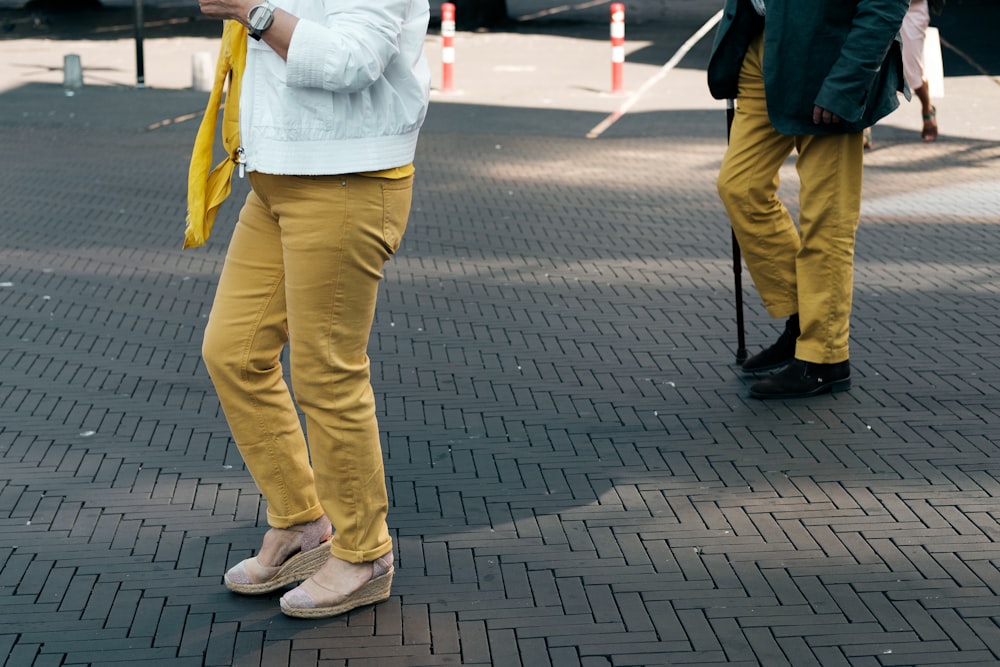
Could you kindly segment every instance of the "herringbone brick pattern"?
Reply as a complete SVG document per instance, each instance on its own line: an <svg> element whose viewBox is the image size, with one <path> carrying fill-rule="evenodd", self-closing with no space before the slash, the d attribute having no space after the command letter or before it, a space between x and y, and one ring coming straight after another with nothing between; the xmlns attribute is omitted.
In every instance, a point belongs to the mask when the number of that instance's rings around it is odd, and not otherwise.
<svg viewBox="0 0 1000 667"><path fill-rule="evenodd" d="M591 115L436 104L421 144L415 210L402 253L388 266L372 346L399 570L391 600L329 621L295 622L279 614L276 597L233 597L220 583L225 569L257 548L265 523L261 501L228 434L199 355L201 335L242 184L205 249L180 252L190 123L143 129L200 108L204 98L191 92L87 90L71 100L43 85L0 95L1 199L0 305L0 663L7 665L429 665L576 666L688 664L854 666L996 664L1000 659L1000 508L998 322L998 145L956 136L927 147L904 142L886 129L868 163L865 219L859 238L853 357L856 385L849 393L799 402L752 402L732 364L734 334L728 232L713 186L723 141L721 119L680 111L629 117L598 142L580 138L595 122ZM747 288L749 339L755 349L778 333ZM531 125L532 137L504 132ZM794 170L783 176L794 195Z"/></svg>

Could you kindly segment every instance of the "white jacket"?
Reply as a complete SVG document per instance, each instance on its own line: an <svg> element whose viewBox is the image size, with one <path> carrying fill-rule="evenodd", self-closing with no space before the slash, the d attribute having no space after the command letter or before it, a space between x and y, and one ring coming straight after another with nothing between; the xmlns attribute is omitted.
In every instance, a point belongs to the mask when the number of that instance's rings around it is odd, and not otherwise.
<svg viewBox="0 0 1000 667"><path fill-rule="evenodd" d="M418 133L426 113L431 79L423 50L429 16L428 0L271 0L273 4L299 17L285 62L262 41L250 39L240 98L240 136L248 170L280 175L325 175L380 170L406 165L413 161Z"/></svg>

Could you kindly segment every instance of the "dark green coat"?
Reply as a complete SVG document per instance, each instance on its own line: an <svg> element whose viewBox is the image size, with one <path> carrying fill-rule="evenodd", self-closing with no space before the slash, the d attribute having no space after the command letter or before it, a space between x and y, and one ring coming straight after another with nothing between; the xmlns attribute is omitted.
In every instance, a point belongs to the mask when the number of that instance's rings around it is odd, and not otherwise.
<svg viewBox="0 0 1000 667"><path fill-rule="evenodd" d="M909 93L903 78L898 32L910 0L767 0L764 58L765 89L770 120L779 132L789 135L858 132L872 125L898 106L897 92ZM762 21L748 0L726 0L724 15L717 32L708 69L709 89L716 99L736 98L740 67L750 41L761 29ZM841 116L844 122L834 125L815 125L811 119L815 104Z"/></svg>

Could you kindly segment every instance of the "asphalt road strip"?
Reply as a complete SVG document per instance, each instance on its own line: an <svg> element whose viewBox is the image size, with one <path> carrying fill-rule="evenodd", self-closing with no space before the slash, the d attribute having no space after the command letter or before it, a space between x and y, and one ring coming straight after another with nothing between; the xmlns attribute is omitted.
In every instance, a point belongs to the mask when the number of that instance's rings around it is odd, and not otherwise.
<svg viewBox="0 0 1000 667"><path fill-rule="evenodd" d="M598 138L615 123L627 114L630 109L652 88L667 75L670 71L674 69L693 47L720 22L724 11L720 10L712 17L682 45L668 61L661 67L659 71L628 97L617 110L613 112L587 133L586 138L591 139Z"/></svg>
<svg viewBox="0 0 1000 667"><path fill-rule="evenodd" d="M564 5L521 16L515 19L520 22L533 20L562 13L569 11L582 10L591 8L610 3L612 0L593 0L593 1L581 3L576 5Z"/></svg>

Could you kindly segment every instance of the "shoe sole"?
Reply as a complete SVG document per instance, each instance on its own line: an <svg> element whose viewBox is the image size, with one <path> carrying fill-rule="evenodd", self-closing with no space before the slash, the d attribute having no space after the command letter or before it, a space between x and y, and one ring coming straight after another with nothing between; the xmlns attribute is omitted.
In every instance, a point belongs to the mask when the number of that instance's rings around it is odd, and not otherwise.
<svg viewBox="0 0 1000 667"><path fill-rule="evenodd" d="M304 608L290 607L282 597L280 603L282 613L290 617L312 619L338 616L359 607L382 602L390 597L391 586L395 567L391 567L386 573L369 581L339 604L327 607Z"/></svg>
<svg viewBox="0 0 1000 667"><path fill-rule="evenodd" d="M319 569L328 559L330 555L330 539L316 547L306 552L300 552L287 561L273 577L265 582L250 584L244 584L230 581L226 576L225 584L229 590L239 594L248 595L260 595L272 592L294 583L298 583L307 579Z"/></svg>
<svg viewBox="0 0 1000 667"><path fill-rule="evenodd" d="M788 399L812 397L826 393L836 393L849 390L851 386L851 380L850 377L824 384L809 392L797 393L776 394L756 392L752 389L750 391L750 397L758 399Z"/></svg>

